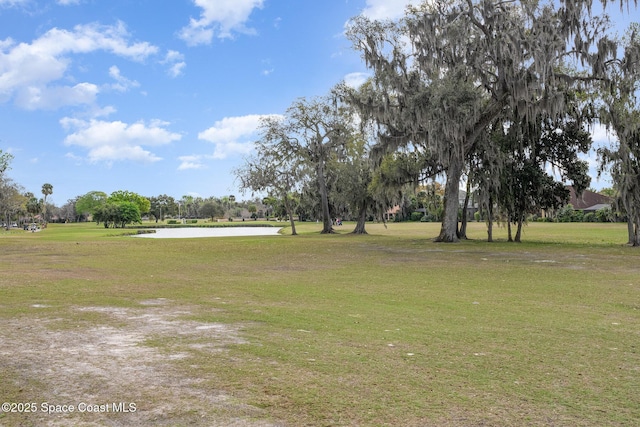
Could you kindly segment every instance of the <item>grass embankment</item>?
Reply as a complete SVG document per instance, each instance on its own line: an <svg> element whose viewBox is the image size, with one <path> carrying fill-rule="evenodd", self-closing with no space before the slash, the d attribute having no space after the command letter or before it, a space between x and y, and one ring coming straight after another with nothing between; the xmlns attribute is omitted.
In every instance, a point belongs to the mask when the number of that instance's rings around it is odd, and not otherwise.
<svg viewBox="0 0 640 427"><path fill-rule="evenodd" d="M475 239L457 244L435 244L430 239L439 231L436 224L369 225L370 236L348 236L351 225L340 227L341 235L319 235L317 224L300 224L298 237L247 237L162 240L119 237L94 225L53 225L39 233L13 233L0 237L0 319L19 318L26 324L35 318L33 304L47 306L37 312L58 320L50 327L62 329L78 324L99 325L110 319L72 309L87 306L138 307L141 300L166 297L168 304L193 307L184 320L242 325L246 343L232 345L223 353L183 347L180 337L151 340L145 344L161 350L180 348L190 356L178 362L185 378L200 378L203 392L221 390L242 401L264 409L264 416L292 425L358 425L511 426L532 425L625 426L640 423L640 343L640 270L638 249L624 246L626 227L620 224L532 224L526 227L523 244L482 242L486 234L483 224L470 224L469 236ZM8 385L39 381L37 377L17 379L14 372L0 370ZM5 401L24 397L17 386L5 389ZM504 239L502 228L496 238Z"/></svg>

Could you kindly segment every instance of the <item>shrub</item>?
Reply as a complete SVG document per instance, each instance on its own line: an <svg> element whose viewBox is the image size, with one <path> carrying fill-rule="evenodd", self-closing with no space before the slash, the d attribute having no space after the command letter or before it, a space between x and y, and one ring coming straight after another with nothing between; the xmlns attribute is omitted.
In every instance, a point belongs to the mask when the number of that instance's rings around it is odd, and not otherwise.
<svg viewBox="0 0 640 427"><path fill-rule="evenodd" d="M586 222L596 222L597 220L595 213L591 212L584 214L583 221Z"/></svg>
<svg viewBox="0 0 640 427"><path fill-rule="evenodd" d="M167 224L178 224L178 221L176 220L169 220L168 219Z"/></svg>
<svg viewBox="0 0 640 427"><path fill-rule="evenodd" d="M598 221L599 222L610 222L614 220L614 218L612 210L609 206L604 208L598 209L595 214Z"/></svg>
<svg viewBox="0 0 640 427"><path fill-rule="evenodd" d="M559 210L557 214L557 218L558 222L572 222L575 212L573 207L571 204L567 204L569 205L564 206Z"/></svg>
<svg viewBox="0 0 640 427"><path fill-rule="evenodd" d="M584 221L584 212L581 210L575 210L572 216L571 221L574 222L580 222Z"/></svg>
<svg viewBox="0 0 640 427"><path fill-rule="evenodd" d="M419 221L423 218L424 214L421 212L419 212L415 211L417 212L412 212L410 216L410 221L414 221L415 222Z"/></svg>
<svg viewBox="0 0 640 427"><path fill-rule="evenodd" d="M428 213L422 217L420 221L423 222L440 222L441 219L438 216L431 213Z"/></svg>

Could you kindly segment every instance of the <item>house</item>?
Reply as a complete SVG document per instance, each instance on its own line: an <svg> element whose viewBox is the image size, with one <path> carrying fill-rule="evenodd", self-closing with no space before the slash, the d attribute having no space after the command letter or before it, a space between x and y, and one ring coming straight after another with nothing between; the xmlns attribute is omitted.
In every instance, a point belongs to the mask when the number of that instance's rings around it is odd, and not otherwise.
<svg viewBox="0 0 640 427"><path fill-rule="evenodd" d="M573 187L568 187L570 194L570 198L569 203L573 206L574 210L579 210L585 213L595 212L600 209L607 207L611 207L613 200L612 198L601 194L586 190L578 197Z"/></svg>
<svg viewBox="0 0 640 427"><path fill-rule="evenodd" d="M398 205L396 205L386 211L384 215L384 219L388 222L395 219L396 215L401 212L401 207Z"/></svg>
<svg viewBox="0 0 640 427"><path fill-rule="evenodd" d="M467 207L467 218L472 219L477 211L478 212L480 207L478 202L476 200L475 193L471 192L469 203ZM460 189L458 199L460 208L464 207L464 204L467 193L464 189Z"/></svg>

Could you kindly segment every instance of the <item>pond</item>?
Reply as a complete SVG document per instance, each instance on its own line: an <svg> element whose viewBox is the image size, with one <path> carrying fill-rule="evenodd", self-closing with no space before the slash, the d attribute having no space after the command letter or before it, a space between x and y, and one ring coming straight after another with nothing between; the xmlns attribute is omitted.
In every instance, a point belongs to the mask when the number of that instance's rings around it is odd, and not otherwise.
<svg viewBox="0 0 640 427"><path fill-rule="evenodd" d="M135 235L132 237L149 238L193 238L216 237L251 236L262 236L277 235L281 227L212 227L208 228L204 227L189 227L187 228L163 228L155 229L155 233L150 233Z"/></svg>

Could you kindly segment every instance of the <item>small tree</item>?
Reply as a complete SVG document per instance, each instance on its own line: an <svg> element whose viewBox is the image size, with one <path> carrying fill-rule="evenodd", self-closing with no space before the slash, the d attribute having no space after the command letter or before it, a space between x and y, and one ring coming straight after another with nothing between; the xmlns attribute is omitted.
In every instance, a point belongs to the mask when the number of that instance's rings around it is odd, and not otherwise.
<svg viewBox="0 0 640 427"><path fill-rule="evenodd" d="M42 202L36 198L34 194L29 192L24 195L27 200L26 205L26 210L31 216L31 221L33 222L36 216L42 212Z"/></svg>
<svg viewBox="0 0 640 427"><path fill-rule="evenodd" d="M75 210L78 215L82 215L86 216L94 214L97 208L105 204L108 197L106 193L99 191L91 191L78 197L75 204Z"/></svg>
<svg viewBox="0 0 640 427"><path fill-rule="evenodd" d="M28 200L23 194L23 189L17 184L7 177L5 177L0 174L0 216L3 220L5 224L5 228L9 229L12 217L26 208L26 204Z"/></svg>
<svg viewBox="0 0 640 427"><path fill-rule="evenodd" d="M200 208L200 213L203 217L207 217L214 221L216 217L220 217L224 215L224 209L220 203L215 203L212 201L206 201Z"/></svg>
<svg viewBox="0 0 640 427"><path fill-rule="evenodd" d="M128 224L141 222L140 212L137 204L129 201L110 201L95 209L94 214L94 219L98 224L102 222L105 228L113 227L116 228L123 228Z"/></svg>
<svg viewBox="0 0 640 427"><path fill-rule="evenodd" d="M302 159L297 152L291 149L291 139L287 125L280 117L270 116L262 119L260 127L261 138L254 143L256 151L254 155L245 159L245 164L233 172L240 182L242 191L267 192L271 195L276 195L278 199L282 201L289 217L293 235L297 234L295 226L294 215L295 210L294 199L290 195L300 186L305 174L304 166ZM274 208L275 200L265 200L265 204Z"/></svg>
<svg viewBox="0 0 640 427"><path fill-rule="evenodd" d="M113 203L126 202L130 202L136 205L138 209L139 215L145 214L149 212L151 207L151 203L147 198L140 195L136 193L124 190L114 191L108 198L107 201Z"/></svg>
<svg viewBox="0 0 640 427"><path fill-rule="evenodd" d="M116 221L119 222L121 228L124 228L128 224L141 222L141 217L139 208L137 204L132 202L126 201L121 202L117 203L117 216Z"/></svg>
<svg viewBox="0 0 640 427"><path fill-rule="evenodd" d="M574 208L572 204L567 204L558 210L556 218L558 222L573 222L575 214L575 212Z"/></svg>
<svg viewBox="0 0 640 427"><path fill-rule="evenodd" d="M47 197L52 194L53 190L53 186L49 183L44 183L42 187L41 191L44 196L43 202L42 207L43 205L43 220L45 223L48 221L47 214Z"/></svg>

